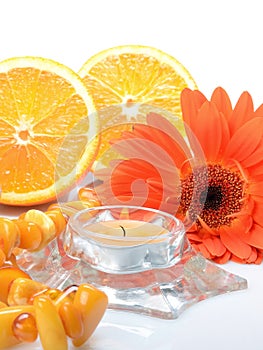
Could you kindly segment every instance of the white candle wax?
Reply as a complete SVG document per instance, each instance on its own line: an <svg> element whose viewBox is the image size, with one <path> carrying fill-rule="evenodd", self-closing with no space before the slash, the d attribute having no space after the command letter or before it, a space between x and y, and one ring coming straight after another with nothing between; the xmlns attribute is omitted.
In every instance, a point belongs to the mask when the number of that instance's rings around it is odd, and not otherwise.
<svg viewBox="0 0 263 350"><path fill-rule="evenodd" d="M136 220L112 220L91 224L85 227L88 231L95 234L99 234L106 235L106 237L99 235L98 236L94 235L94 239L102 243L115 245L120 246L128 246L139 245L151 242L160 242L161 236L165 234L168 234L168 230L160 226L147 222Z"/></svg>
<svg viewBox="0 0 263 350"><path fill-rule="evenodd" d="M77 256L99 270L114 273L130 273L137 272L153 268L166 267L174 260L175 256L180 254L182 250L181 248L184 240L184 229L182 223L168 214L158 214L159 220L154 220L151 222L140 220L106 218L98 210L98 214L88 218L84 215L88 213L83 211L83 216L78 215L70 220L69 225L70 238L68 240L70 243L68 249L68 255Z"/></svg>

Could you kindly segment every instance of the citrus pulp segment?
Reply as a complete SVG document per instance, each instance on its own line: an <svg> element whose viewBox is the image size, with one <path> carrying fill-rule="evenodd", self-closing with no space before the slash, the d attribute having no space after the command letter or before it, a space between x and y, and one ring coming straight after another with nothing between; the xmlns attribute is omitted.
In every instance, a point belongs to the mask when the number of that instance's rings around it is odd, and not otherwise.
<svg viewBox="0 0 263 350"><path fill-rule="evenodd" d="M172 122L178 117L181 118L180 96L182 90L187 87L193 89L197 88L195 81L183 65L173 57L153 47L132 45L126 45L108 49L97 54L86 61L79 72L99 114L101 121L101 146L97 158L98 162L106 163L101 158L103 154L109 147L109 141L113 138L119 138L125 127L128 131L131 127L131 123L144 122L146 113L158 109Z"/></svg>
<svg viewBox="0 0 263 350"><path fill-rule="evenodd" d="M116 47L100 52L89 59L82 67L79 72L88 90L94 101L96 108L101 109L113 105L140 103L157 106L176 115L181 115L180 100L180 93L185 87L196 88L196 84L190 74L182 64L173 57L155 48L151 47L131 45Z"/></svg>
<svg viewBox="0 0 263 350"><path fill-rule="evenodd" d="M32 205L49 201L73 184L92 164L98 147L97 141L91 142L98 132L98 119L95 113L93 104L79 76L69 68L57 62L47 59L36 57L17 57L0 62L0 180L1 188L0 203L15 205ZM82 141L65 144L64 139L74 130L74 139ZM63 160L66 164L61 164L58 156L61 152L65 153ZM78 126L85 125L84 129Z"/></svg>

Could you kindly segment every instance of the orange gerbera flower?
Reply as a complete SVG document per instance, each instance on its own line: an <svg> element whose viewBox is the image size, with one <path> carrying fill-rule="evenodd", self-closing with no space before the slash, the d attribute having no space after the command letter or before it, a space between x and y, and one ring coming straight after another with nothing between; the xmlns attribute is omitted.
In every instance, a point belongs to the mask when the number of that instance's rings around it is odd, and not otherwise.
<svg viewBox="0 0 263 350"><path fill-rule="evenodd" d="M135 124L132 132L125 132L121 140L113 143L117 150L124 155L125 159L113 162L110 169L99 171L94 174L104 182L98 188L98 195L104 204L120 202L146 206L168 211L185 220L189 218L192 224L186 233L193 246L207 258L222 263L232 260L243 263L261 263L263 254L263 104L255 112L252 99L248 92L244 92L240 97L234 109L226 92L220 87L213 92L210 102L201 92L186 89L182 92L181 101L184 122L188 125L186 129L189 139L190 149L199 149L197 156L193 160L191 152L175 127L162 117L152 113L148 117L148 125ZM202 160L202 150L204 155Z"/></svg>

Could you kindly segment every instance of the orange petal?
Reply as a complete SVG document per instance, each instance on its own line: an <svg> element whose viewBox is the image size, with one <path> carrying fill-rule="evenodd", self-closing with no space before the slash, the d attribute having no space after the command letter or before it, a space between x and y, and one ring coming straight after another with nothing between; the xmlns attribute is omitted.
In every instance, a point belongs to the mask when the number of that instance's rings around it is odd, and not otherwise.
<svg viewBox="0 0 263 350"><path fill-rule="evenodd" d="M225 151L225 156L224 154L225 159L231 158L236 159L239 163L246 159L255 151L259 144L263 135L262 118L258 117L250 120L239 128L235 133L230 140L228 145Z"/></svg>
<svg viewBox="0 0 263 350"><path fill-rule="evenodd" d="M258 182L263 181L263 174L258 174L257 176L253 176L253 180L254 182Z"/></svg>
<svg viewBox="0 0 263 350"><path fill-rule="evenodd" d="M181 105L183 117L184 120L192 130L196 130L196 126L198 125L198 121L197 116L199 110L205 101L207 101L206 97L200 92L201 91L195 90L193 91L187 88L186 88L182 91L181 96Z"/></svg>
<svg viewBox="0 0 263 350"><path fill-rule="evenodd" d="M231 117L229 120L229 126L231 134L232 135L244 124L253 117L254 117L253 112L254 110L252 98L248 92L243 92L240 97L234 109Z"/></svg>
<svg viewBox="0 0 263 350"><path fill-rule="evenodd" d="M262 251L257 250L258 254L257 258L254 263L257 264L261 264L261 263L263 259L263 255Z"/></svg>
<svg viewBox="0 0 263 350"><path fill-rule="evenodd" d="M251 176L255 177L262 176L263 174L263 161L260 161L260 162L256 164L249 168L248 169L249 172ZM261 158L261 155L260 156Z"/></svg>
<svg viewBox="0 0 263 350"><path fill-rule="evenodd" d="M254 203L253 214L253 218L255 222L259 224L259 225L263 227L263 203L254 202L256 203Z"/></svg>
<svg viewBox="0 0 263 350"><path fill-rule="evenodd" d="M252 195L253 196L263 196L263 181L256 181L258 182L253 182L249 184L249 186L247 190L248 194ZM255 201L254 197L253 198Z"/></svg>
<svg viewBox="0 0 263 350"><path fill-rule="evenodd" d="M201 253L202 253L203 256L208 259L212 259L213 257L212 255L208 250L203 243L201 243L195 246L197 250Z"/></svg>
<svg viewBox="0 0 263 350"><path fill-rule="evenodd" d="M251 254L246 261L248 263L255 263L255 260L256 262L258 256L257 249L253 247L252 248Z"/></svg>
<svg viewBox="0 0 263 350"><path fill-rule="evenodd" d="M229 261L231 257L232 254L227 250L226 251L222 256L218 257L216 257L214 258L214 262L219 264L223 264Z"/></svg>
<svg viewBox="0 0 263 350"><path fill-rule="evenodd" d="M263 104L261 104L257 109L254 114L254 116L263 117Z"/></svg>
<svg viewBox="0 0 263 350"><path fill-rule="evenodd" d="M218 237L213 237L212 235L212 237L204 239L203 242L205 246L211 254L211 255L216 256L220 256L224 255L227 249L226 248Z"/></svg>
<svg viewBox="0 0 263 350"><path fill-rule="evenodd" d="M252 215L242 215L232 221L231 228L231 233L236 234L237 236L241 233L240 232L246 233L249 232L249 231L253 225L253 218L250 216Z"/></svg>
<svg viewBox="0 0 263 350"><path fill-rule="evenodd" d="M224 114L220 113L221 131L221 146L220 151L218 155L218 159L222 157L224 154L226 148L229 143L230 139L230 133L228 123L226 119L223 115Z"/></svg>
<svg viewBox="0 0 263 350"><path fill-rule="evenodd" d="M215 161L221 147L222 134L221 121L220 115L217 109L215 104L207 101L202 106L199 111L198 116L198 123L193 131L197 137L203 149L205 154L208 161Z"/></svg>
<svg viewBox="0 0 263 350"><path fill-rule="evenodd" d="M254 224L253 228L249 231L251 232L241 234L240 237L242 240L244 242L254 247L261 249L263 249L263 227L257 224Z"/></svg>
<svg viewBox="0 0 263 350"><path fill-rule="evenodd" d="M205 235L208 234L218 236L219 234L217 230L214 230L208 226L204 220L199 216L198 215L198 220L202 227L203 228L199 230L199 233L201 233L201 232L205 234Z"/></svg>
<svg viewBox="0 0 263 350"><path fill-rule="evenodd" d="M231 228L229 229L221 226L220 231L220 237L222 241L222 242L229 251L241 259L247 259L250 255L252 250L249 244L247 244L242 240L235 234L231 232Z"/></svg>
<svg viewBox="0 0 263 350"><path fill-rule="evenodd" d="M248 196L244 197L244 202L241 210L245 215L250 216L252 215L254 208L255 203L252 196ZM246 220L247 220L245 217L243 221Z"/></svg>
<svg viewBox="0 0 263 350"><path fill-rule="evenodd" d="M147 116L147 122L149 126L152 126L163 134L162 142L163 141L162 147L166 148L170 154L172 158L175 153L178 158L178 151L183 153L185 159L191 156L189 148L185 141L184 137L182 135L173 124L172 124L165 118L155 113L149 113ZM174 150L169 148L172 146L177 148ZM174 145L168 143L170 138L170 142ZM155 137L152 141L157 140ZM157 143L159 143L160 136ZM152 134L151 132L150 130L150 134ZM135 127L136 129L136 124Z"/></svg>
<svg viewBox="0 0 263 350"><path fill-rule="evenodd" d="M259 203L261 206L263 203L263 196L259 195L253 195L250 197L252 197L254 202L257 203Z"/></svg>
<svg viewBox="0 0 263 350"><path fill-rule="evenodd" d="M222 112L224 116L228 119L232 113L232 107L231 102L228 95L224 89L220 87L219 87L215 89L211 97L211 101L212 101L216 104L218 111Z"/></svg>
<svg viewBox="0 0 263 350"><path fill-rule="evenodd" d="M158 130L151 128L151 137L147 137L141 136L137 138L133 138L117 141L119 142L114 143L114 150L121 154L126 158L135 158L143 160L148 163L154 165L155 168L160 169L167 169L167 166L176 168L175 165L179 168L182 164L190 155L185 153L185 152L179 144L166 134Z"/></svg>
<svg viewBox="0 0 263 350"><path fill-rule="evenodd" d="M195 242L202 242L202 239L198 234L189 232L188 231L187 236L191 243L192 241Z"/></svg>
<svg viewBox="0 0 263 350"><path fill-rule="evenodd" d="M246 261L245 260L238 257L233 254L231 256L231 260L237 263L244 264Z"/></svg>
<svg viewBox="0 0 263 350"><path fill-rule="evenodd" d="M140 158L144 159L148 152L152 157L151 147L150 142L159 146L171 159L179 168L186 159L191 157L189 148L180 132L166 119L160 115L155 113L149 113L147 116L147 121L148 125L140 124L135 124L132 132L126 132L123 136L121 141L115 140L114 144L114 148L118 150L122 154L129 157L135 157L134 152L138 152L137 149L139 146ZM149 154L147 157L150 159ZM146 142L148 142L148 147L146 143Z"/></svg>
<svg viewBox="0 0 263 350"><path fill-rule="evenodd" d="M190 233L194 233L198 234L197 231L198 231L198 227L196 223L197 222L194 222L191 227L187 230L187 234L189 232Z"/></svg>
<svg viewBox="0 0 263 350"><path fill-rule="evenodd" d="M257 147L248 157L249 158L244 159L242 162L243 167L251 167L260 163L262 164L263 146L263 139L261 139ZM263 123L263 120L262 121Z"/></svg>

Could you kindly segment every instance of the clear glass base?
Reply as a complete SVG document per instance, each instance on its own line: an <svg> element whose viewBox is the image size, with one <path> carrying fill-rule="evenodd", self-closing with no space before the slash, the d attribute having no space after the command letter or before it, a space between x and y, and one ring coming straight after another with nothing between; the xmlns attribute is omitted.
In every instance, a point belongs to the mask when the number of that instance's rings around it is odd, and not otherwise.
<svg viewBox="0 0 263 350"><path fill-rule="evenodd" d="M128 311L165 319L175 319L186 309L195 303L220 294L247 288L247 281L243 278L228 272L215 264L205 259L193 250L186 239L182 258L173 265L166 268L154 268L135 273L119 274L105 272L97 269L82 260L71 258L65 253L61 240L55 240L43 251L33 254L25 252L18 257L18 265L29 273L35 279L47 284L53 288L64 288L73 284L90 283L106 292L109 298L109 308L116 310Z"/></svg>

